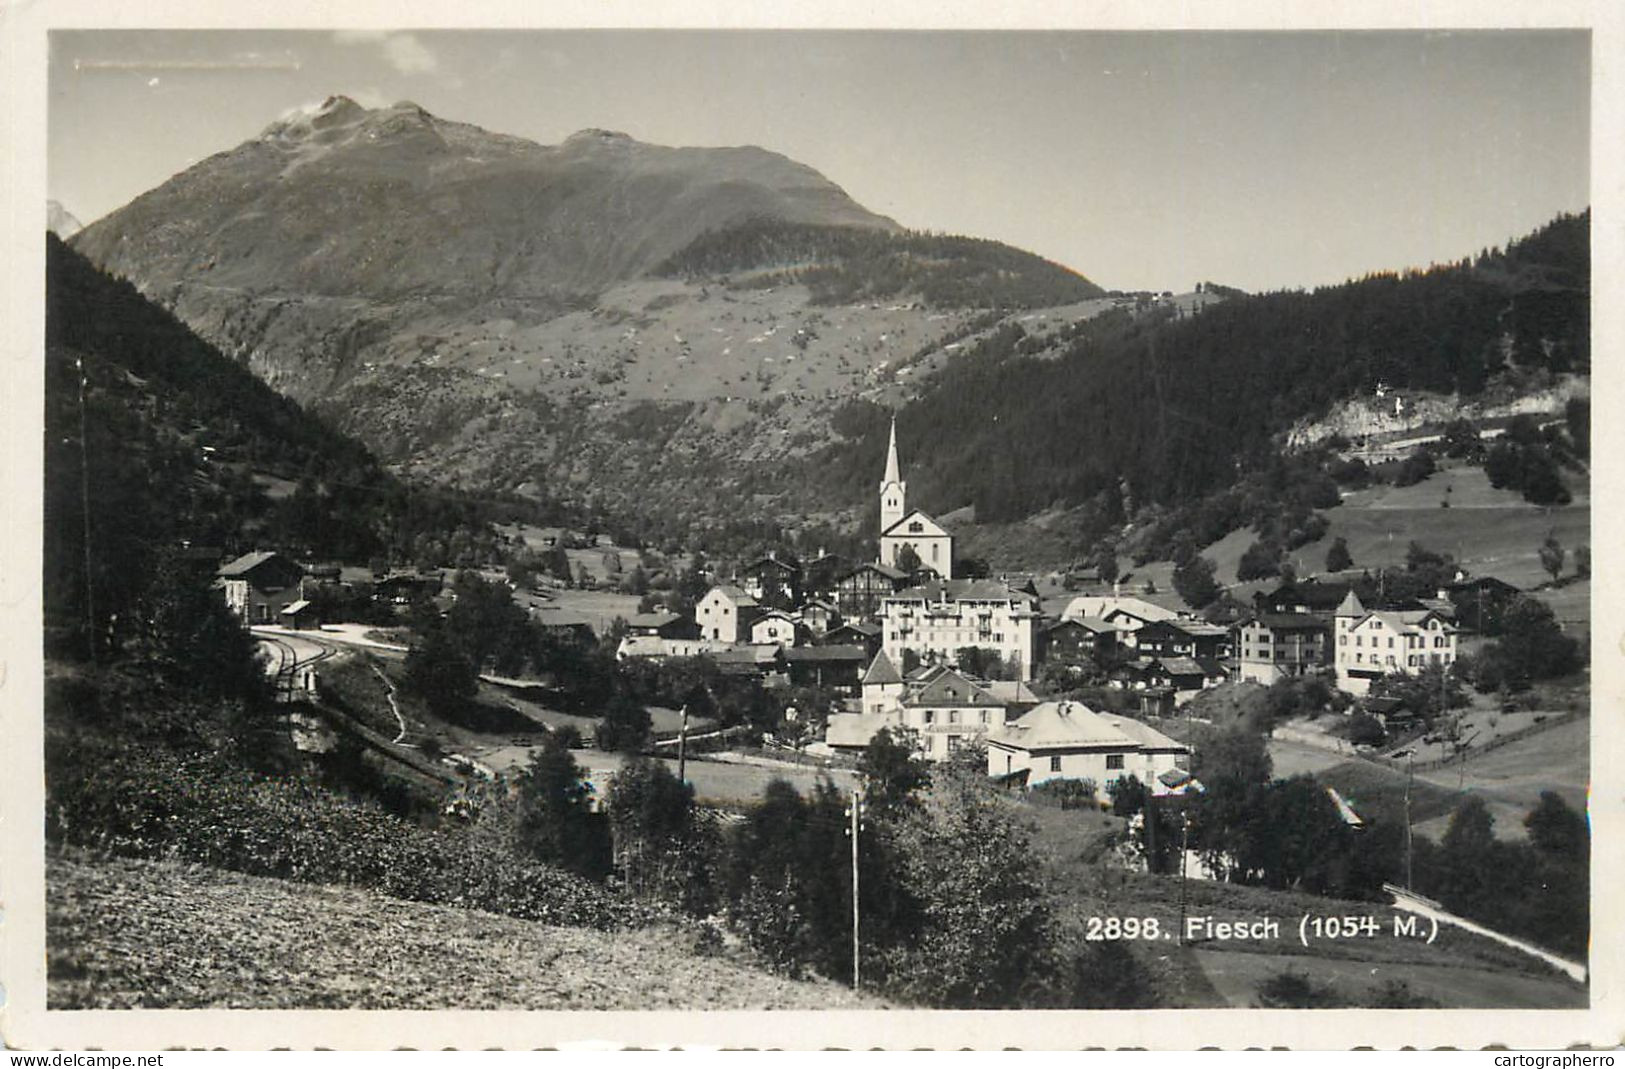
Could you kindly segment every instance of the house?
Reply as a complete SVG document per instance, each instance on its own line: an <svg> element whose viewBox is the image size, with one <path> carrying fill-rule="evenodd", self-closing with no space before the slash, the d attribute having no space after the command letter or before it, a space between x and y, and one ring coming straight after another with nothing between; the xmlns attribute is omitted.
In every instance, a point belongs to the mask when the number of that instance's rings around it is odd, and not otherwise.
<svg viewBox="0 0 1625 1069"><path fill-rule="evenodd" d="M799 618L802 625L813 636L821 636L840 623L841 617L838 608L834 602L820 598L814 598L805 602L799 609Z"/></svg>
<svg viewBox="0 0 1625 1069"><path fill-rule="evenodd" d="M834 597L843 619L852 620L870 619L878 616L882 599L906 586L908 577L905 573L888 565L870 562L860 565L836 579Z"/></svg>
<svg viewBox="0 0 1625 1069"><path fill-rule="evenodd" d="M1048 662L1072 665L1087 664L1111 655L1117 649L1120 626L1095 617L1064 618L1051 624L1041 632L1041 659Z"/></svg>
<svg viewBox="0 0 1625 1069"><path fill-rule="evenodd" d="M899 565L899 556L910 549L921 566L929 569L942 579L953 579L953 536L935 520L919 509L908 510L906 506L906 484L901 477L896 438L895 416L891 424L886 467L880 486L879 563L907 571Z"/></svg>
<svg viewBox="0 0 1625 1069"><path fill-rule="evenodd" d="M590 644L596 641L596 633L591 620L586 616L573 610L552 606L531 607L529 614L532 621L545 633L583 644Z"/></svg>
<svg viewBox="0 0 1625 1069"><path fill-rule="evenodd" d="M749 643L757 645L796 646L799 635L799 617L775 608L766 611L754 617L749 624Z"/></svg>
<svg viewBox="0 0 1625 1069"><path fill-rule="evenodd" d="M1131 718L1098 713L1079 702L1060 701L1042 703L1005 728L988 736L988 774L1010 781L1021 781L1030 787L1054 779L1090 780L1102 794L1113 781L1132 775L1147 784L1188 761L1190 748Z"/></svg>
<svg viewBox="0 0 1625 1069"><path fill-rule="evenodd" d="M955 662L960 649L971 647L988 649L1015 666L1017 678L1026 681L1032 679L1037 649L1037 599L990 580L935 580L881 599L882 647L894 662L901 663L905 651L911 651L925 661Z"/></svg>
<svg viewBox="0 0 1625 1069"><path fill-rule="evenodd" d="M1315 613L1331 616L1351 588L1351 584L1343 582L1323 582L1313 578L1299 581L1283 582L1269 592L1261 591L1254 595L1254 605L1259 614Z"/></svg>
<svg viewBox="0 0 1625 1069"><path fill-rule="evenodd" d="M845 621L824 634L819 643L825 645L855 645L863 647L870 656L880 651L882 643L882 629L879 624L862 621Z"/></svg>
<svg viewBox="0 0 1625 1069"><path fill-rule="evenodd" d="M1113 594L1109 595L1079 595L1070 600L1061 615L1066 619L1098 618L1109 619L1113 613L1121 612L1123 620L1132 621L1129 629L1136 629L1145 623L1160 620L1176 619L1179 615L1175 611L1134 596Z"/></svg>
<svg viewBox="0 0 1625 1069"><path fill-rule="evenodd" d="M860 688L860 675L868 658L867 652L862 646L824 645L784 649L784 659L789 680L792 685L816 687L845 694L857 694Z"/></svg>
<svg viewBox="0 0 1625 1069"><path fill-rule="evenodd" d="M788 610L801 600L801 568L794 560L779 556L777 551L770 551L767 556L750 563L743 569L742 589L763 606Z"/></svg>
<svg viewBox="0 0 1625 1069"><path fill-rule="evenodd" d="M298 564L276 552L250 552L220 567L215 574L223 584L227 606L239 617L244 626L275 623L288 606L303 599L302 584L305 572Z"/></svg>
<svg viewBox="0 0 1625 1069"><path fill-rule="evenodd" d="M1492 576L1481 576L1452 583L1443 591L1454 608L1453 617L1460 627L1482 632L1502 615L1510 604L1523 593L1518 587Z"/></svg>
<svg viewBox="0 0 1625 1069"><path fill-rule="evenodd" d="M734 649L733 644L689 637L666 638L655 635L628 635L621 640L616 652L617 660L635 658L659 661L668 659L715 655L721 651Z"/></svg>
<svg viewBox="0 0 1625 1069"><path fill-rule="evenodd" d="M827 553L821 548L817 556L803 564L802 591L804 596L832 597L838 579L852 570L853 562L843 555Z"/></svg>
<svg viewBox="0 0 1625 1069"><path fill-rule="evenodd" d="M1228 659L1232 654L1230 629L1199 621L1179 619L1144 622L1135 633L1136 648L1140 657L1185 657L1217 661Z"/></svg>
<svg viewBox="0 0 1625 1069"><path fill-rule="evenodd" d="M1265 613L1237 627L1235 643L1238 659L1238 671L1240 679L1268 685L1285 678L1304 675L1319 670L1330 662L1330 626L1324 617L1305 613Z"/></svg>
<svg viewBox="0 0 1625 1069"><path fill-rule="evenodd" d="M739 587L725 584L713 587L695 607L695 621L702 638L735 643L749 642L750 637L750 622L760 613L761 608L756 600Z"/></svg>
<svg viewBox="0 0 1625 1069"><path fill-rule="evenodd" d="M373 587L373 600L404 606L418 600L432 598L439 594L444 584L443 575L437 571L427 572L390 572L375 581Z"/></svg>
<svg viewBox="0 0 1625 1069"><path fill-rule="evenodd" d="M636 613L626 620L628 634L634 636L651 636L673 639L694 637L695 625L684 617L673 612Z"/></svg>
<svg viewBox="0 0 1625 1069"><path fill-rule="evenodd" d="M832 749L863 749L881 728L907 729L916 736L922 757L939 762L1006 723L1007 709L1003 700L989 691L986 683L944 667L927 668L906 681L897 675L894 666L881 653L864 676L862 713L837 714L829 719L825 741Z"/></svg>
<svg viewBox="0 0 1625 1069"><path fill-rule="evenodd" d="M753 646L746 645L721 649L709 655L724 675L741 676L756 676L767 686L783 685L787 680L786 663L783 649L775 645Z"/></svg>
<svg viewBox="0 0 1625 1069"><path fill-rule="evenodd" d="M1367 610L1354 592L1350 591L1334 617L1334 663L1338 688L1355 695L1366 695L1372 681L1388 674L1414 674L1431 664L1449 666L1456 658L1457 628L1447 619L1434 609L1406 610Z"/></svg>

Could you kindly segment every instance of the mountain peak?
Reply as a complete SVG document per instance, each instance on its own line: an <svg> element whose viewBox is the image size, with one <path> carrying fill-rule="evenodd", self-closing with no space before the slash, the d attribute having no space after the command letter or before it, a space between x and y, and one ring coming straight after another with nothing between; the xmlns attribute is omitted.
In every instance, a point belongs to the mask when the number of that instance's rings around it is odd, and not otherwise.
<svg viewBox="0 0 1625 1069"><path fill-rule="evenodd" d="M624 144L628 145L636 143L634 138L623 132L599 128L585 128L570 135L564 140L564 145L597 144Z"/></svg>

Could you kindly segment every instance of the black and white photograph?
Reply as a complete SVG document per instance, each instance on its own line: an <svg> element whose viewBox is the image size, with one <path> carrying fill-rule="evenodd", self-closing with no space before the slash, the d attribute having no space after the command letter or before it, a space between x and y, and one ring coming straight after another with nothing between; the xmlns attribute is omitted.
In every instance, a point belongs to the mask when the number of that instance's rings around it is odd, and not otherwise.
<svg viewBox="0 0 1625 1069"><path fill-rule="evenodd" d="M1449 1027L1452 1044L1617 1042L1617 918L1602 908L1622 792L1592 771L1619 728L1618 635L1592 622L1616 540L1591 520L1609 477L1605 366L1593 439L1593 212L1600 43L1593 21L1093 26L1082 11L1049 22L726 23L453 24L371 8L369 21L78 18L39 31L41 72L6 108L39 110L38 151L7 284L32 292L36 329L6 353L23 507L10 523L5 776L37 793L34 812L5 812L9 1008L17 1046L119 1043L121 1017L182 1045L202 1019L220 1046L340 1046L377 1011L527 1011L516 1040L710 1035L708 1021L751 1021L757 1045L1038 1047L1231 1045L1328 1020L1327 1046L1398 1045ZM257 1033L258 1011L318 1011L323 1032ZM353 1042L417 1045L408 1030Z"/></svg>

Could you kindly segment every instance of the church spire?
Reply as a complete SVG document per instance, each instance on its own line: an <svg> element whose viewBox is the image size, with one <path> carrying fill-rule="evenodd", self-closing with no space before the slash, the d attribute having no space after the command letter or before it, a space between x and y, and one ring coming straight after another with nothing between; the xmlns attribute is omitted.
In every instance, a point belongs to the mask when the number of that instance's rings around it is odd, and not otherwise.
<svg viewBox="0 0 1625 1069"><path fill-rule="evenodd" d="M890 436L885 474L883 480L883 485L890 483L901 483L900 467L898 458L896 438L896 421L894 413L891 420Z"/></svg>

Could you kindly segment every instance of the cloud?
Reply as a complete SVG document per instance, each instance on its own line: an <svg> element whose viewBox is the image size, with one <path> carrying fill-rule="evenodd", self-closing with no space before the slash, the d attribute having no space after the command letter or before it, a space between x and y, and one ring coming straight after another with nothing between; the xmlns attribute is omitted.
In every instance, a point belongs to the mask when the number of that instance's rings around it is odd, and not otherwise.
<svg viewBox="0 0 1625 1069"><path fill-rule="evenodd" d="M335 43L351 46L375 46L380 50L384 59L400 74L421 74L436 71L439 65L437 56L412 33L396 33L368 30L339 30L332 35Z"/></svg>

